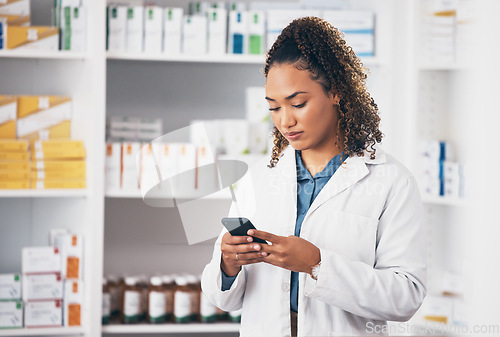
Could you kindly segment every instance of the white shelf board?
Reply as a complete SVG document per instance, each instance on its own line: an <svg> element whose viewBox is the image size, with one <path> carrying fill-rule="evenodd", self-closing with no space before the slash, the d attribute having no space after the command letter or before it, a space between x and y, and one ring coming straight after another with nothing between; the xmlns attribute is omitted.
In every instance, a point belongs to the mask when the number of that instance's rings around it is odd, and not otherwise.
<svg viewBox="0 0 500 337"><path fill-rule="evenodd" d="M105 196L108 198L128 198L135 199L133 198L141 199L143 198L140 191L113 190L109 190L105 192ZM202 199L211 199L209 200L218 199L231 199L231 195L229 191L227 190L223 190L206 196ZM183 198L179 198L177 199L181 199Z"/></svg>
<svg viewBox="0 0 500 337"><path fill-rule="evenodd" d="M198 323L182 324L171 323L167 324L147 324L121 325L123 324L106 325L102 327L102 334L127 334L170 333L210 333L233 332L238 332L241 324L235 323Z"/></svg>
<svg viewBox="0 0 500 337"><path fill-rule="evenodd" d="M16 58L39 59L45 59L68 60L82 60L87 58L87 53L79 53L67 51L49 51L27 50L14 50L0 50L0 58Z"/></svg>
<svg viewBox="0 0 500 337"><path fill-rule="evenodd" d="M227 54L218 55L206 54L154 54L136 53L114 52L107 52L107 60L120 60L143 61L183 62L214 63L225 63L248 64L253 64L264 65L266 59L266 55L249 55ZM373 57L366 57L361 59L365 66L375 66L384 64L380 59Z"/></svg>
<svg viewBox="0 0 500 337"><path fill-rule="evenodd" d="M85 334L86 330L81 327L62 327L58 328L32 328L10 329L0 329L0 336L48 336L63 335L70 336L68 335L76 336L80 336Z"/></svg>
<svg viewBox="0 0 500 337"><path fill-rule="evenodd" d="M438 205L449 206L462 207L466 205L466 200L457 198L441 197L425 195L426 194L422 195L422 200L424 204Z"/></svg>
<svg viewBox="0 0 500 337"><path fill-rule="evenodd" d="M48 197L85 197L89 194L87 189L19 189L17 190L0 190L0 198L29 198L33 197L37 198Z"/></svg>
<svg viewBox="0 0 500 337"><path fill-rule="evenodd" d="M471 65L469 65L462 63L451 62L449 63L428 63L424 62L417 65L418 70L425 71L447 71L462 70L466 70L471 69Z"/></svg>

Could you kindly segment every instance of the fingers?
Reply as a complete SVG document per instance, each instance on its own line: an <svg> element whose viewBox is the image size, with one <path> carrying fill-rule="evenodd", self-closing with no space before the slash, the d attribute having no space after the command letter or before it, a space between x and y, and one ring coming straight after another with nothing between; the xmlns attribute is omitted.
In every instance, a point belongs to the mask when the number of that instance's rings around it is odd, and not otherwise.
<svg viewBox="0 0 500 337"><path fill-rule="evenodd" d="M248 235L256 237L270 242L273 243L273 244L278 242L280 237L271 233L263 231L251 229L247 232Z"/></svg>
<svg viewBox="0 0 500 337"><path fill-rule="evenodd" d="M224 234L222 241L227 244L232 245L246 244L247 243L253 242L253 238L249 236L234 236L227 232L228 233Z"/></svg>

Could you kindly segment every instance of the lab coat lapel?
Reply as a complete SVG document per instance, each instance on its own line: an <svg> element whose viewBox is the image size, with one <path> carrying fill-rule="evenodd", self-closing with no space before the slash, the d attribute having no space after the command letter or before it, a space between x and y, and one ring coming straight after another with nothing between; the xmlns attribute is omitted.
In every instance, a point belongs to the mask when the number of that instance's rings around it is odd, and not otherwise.
<svg viewBox="0 0 500 337"><path fill-rule="evenodd" d="M322 204L331 198L353 185L367 175L369 171L365 163L365 158L355 156L347 158L345 162L340 166L321 191L316 198L308 211L307 217Z"/></svg>
<svg viewBox="0 0 500 337"><path fill-rule="evenodd" d="M297 178L296 169L295 150L289 145L284 151L282 156L277 164L274 179L279 182L279 188L278 203L281 207L277 209L283 210L282 219L285 220L287 231L292 236L294 232L297 209Z"/></svg>

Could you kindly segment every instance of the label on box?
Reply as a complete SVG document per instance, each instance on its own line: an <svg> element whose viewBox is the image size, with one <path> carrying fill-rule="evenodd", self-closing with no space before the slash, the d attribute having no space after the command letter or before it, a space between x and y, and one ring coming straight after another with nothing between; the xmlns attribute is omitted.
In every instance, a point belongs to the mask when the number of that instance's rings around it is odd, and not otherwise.
<svg viewBox="0 0 500 337"><path fill-rule="evenodd" d="M83 245L83 237L80 235L66 234L62 234L55 237L55 246L60 250L62 257L62 276L66 278L70 278L79 279L83 278L82 271Z"/></svg>
<svg viewBox="0 0 500 337"><path fill-rule="evenodd" d="M66 280L64 287L64 326L81 326L83 312L82 307L84 299L83 294L83 282L80 280Z"/></svg>
<svg viewBox="0 0 500 337"><path fill-rule="evenodd" d="M62 279L60 273L54 273L52 274L48 274L26 275L23 278L23 301L40 300L63 299L63 284Z"/></svg>
<svg viewBox="0 0 500 337"><path fill-rule="evenodd" d="M23 328L23 306L21 301L0 301L0 329L7 328Z"/></svg>
<svg viewBox="0 0 500 337"><path fill-rule="evenodd" d="M23 274L44 273L51 273L49 272L57 273L61 271L61 256L59 253L59 249L55 247L48 247L27 247L22 249L22 268Z"/></svg>
<svg viewBox="0 0 500 337"><path fill-rule="evenodd" d="M0 274L0 300L21 299L21 283L20 274Z"/></svg>

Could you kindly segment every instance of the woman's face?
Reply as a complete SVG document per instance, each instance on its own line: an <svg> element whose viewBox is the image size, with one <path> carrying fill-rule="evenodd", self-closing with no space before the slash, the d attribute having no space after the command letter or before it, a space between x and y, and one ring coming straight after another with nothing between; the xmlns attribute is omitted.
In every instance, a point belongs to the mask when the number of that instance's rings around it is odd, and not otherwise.
<svg viewBox="0 0 500 337"><path fill-rule="evenodd" d="M320 84L312 79L310 71L306 70L298 70L294 65L288 64L271 66L268 73L266 85L266 99L270 106L272 120L279 131L289 142L294 149L305 151L310 150L317 151L336 149L338 111L335 106L339 101L338 96L331 94L327 96Z"/></svg>

